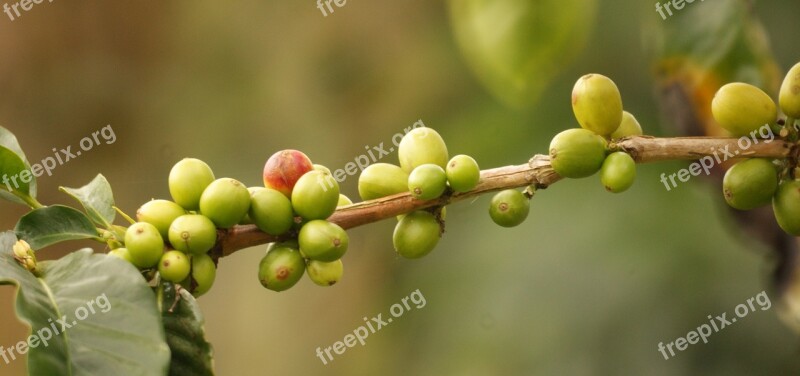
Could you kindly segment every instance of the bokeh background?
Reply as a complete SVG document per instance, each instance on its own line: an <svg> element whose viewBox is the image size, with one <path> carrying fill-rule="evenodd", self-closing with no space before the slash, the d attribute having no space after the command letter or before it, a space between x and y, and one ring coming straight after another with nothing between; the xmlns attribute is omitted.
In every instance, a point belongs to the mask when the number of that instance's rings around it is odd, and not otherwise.
<svg viewBox="0 0 800 376"><path fill-rule="evenodd" d="M31 161L37 161L109 124L118 138L113 145L100 145L39 179L42 203L69 203L57 186L82 186L99 172L111 181L118 206L131 213L150 198L169 198L166 179L171 165L186 156L205 159L217 173L257 186L265 159L281 148L303 149L315 161L337 170L372 146L376 146L419 120L441 132L452 153L473 155L484 168L523 163L535 153L544 153L552 135L575 124L569 102L572 84L583 73L598 72L613 78L621 89L626 108L635 114L649 135L675 135L659 113L648 29L662 21L649 2L600 0L584 44L570 47L577 59L561 62L561 72L541 79L551 82L529 107L509 107L487 91L468 65L453 35L447 3L426 1L376 2L350 1L325 18L311 1L166 2L128 1L43 2L13 22L0 13L0 124L15 132ZM262 288L255 273L265 246L248 249L221 260L216 285L201 301L219 375L440 375L795 374L800 366L797 335L779 320L777 298L769 311L759 311L666 361L657 350L658 342L670 342L707 321L766 289L773 264L764 245L742 235L724 210L719 187L697 178L667 193L657 176L685 167L680 162L641 165L637 183L624 195L608 195L595 178L562 182L534 197L531 217L520 227L505 230L493 224L487 214L488 196L448 208L447 234L432 255L413 262L394 255L391 238L394 220L351 230L344 279L333 288L320 288L305 279L289 292L275 293ZM781 71L799 61L800 2L755 2L754 11L763 22ZM315 348L333 345L364 322L419 288L428 305L413 310L325 366L315 355ZM26 337L28 329L13 314L14 288L0 287L0 345L9 346ZM0 202L0 228L11 229L24 210L10 203ZM97 244L74 243L39 252L39 258L56 258L73 249ZM24 360L0 365L2 375L24 375ZM357 179L351 176L342 185L343 193L357 198ZM381 161L397 162L395 153Z"/></svg>

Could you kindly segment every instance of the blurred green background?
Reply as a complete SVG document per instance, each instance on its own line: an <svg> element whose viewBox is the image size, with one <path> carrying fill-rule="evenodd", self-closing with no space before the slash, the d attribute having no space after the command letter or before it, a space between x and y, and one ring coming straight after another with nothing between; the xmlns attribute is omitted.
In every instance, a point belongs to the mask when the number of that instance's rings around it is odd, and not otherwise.
<svg viewBox="0 0 800 376"><path fill-rule="evenodd" d="M33 163L109 124L118 138L113 145L101 145L40 179L40 202L69 203L57 186L82 186L99 172L110 180L119 206L130 213L150 198L168 198L167 177L170 167L183 156L205 159L217 174L259 186L265 158L281 148L303 149L314 162L336 169L409 126L419 119L442 134L452 154L469 153L485 168L524 163L532 154L545 152L552 135L575 124L569 102L572 85L583 73L598 72L613 78L621 89L626 108L635 114L649 135L674 135L659 116L645 27L661 21L651 2L601 0L585 47L574 46L577 59L554 77L534 106L523 109L508 108L483 88L458 50L445 2L349 2L325 18L312 2L137 2L42 2L13 22L0 15L0 123L14 132ZM667 193L657 177L686 166L676 162L640 166L638 183L623 196L605 193L596 178L562 182L534 197L531 217L520 227L505 230L493 224L487 214L488 196L449 207L447 234L433 254L417 262L398 258L391 249L392 220L352 230L343 281L331 288L319 288L306 279L280 295L262 288L255 273L266 247L255 247L221 260L215 288L200 300L219 375L442 375L795 374L800 366L797 336L777 319L778 307L756 313L665 361L655 346L671 341L706 322L706 316L723 314L766 288L770 269L764 246L742 236L723 209L719 188L696 178ZM764 22L782 71L799 60L800 2L756 2L755 11ZM330 346L363 323L363 316L388 315L389 307L418 288L428 304L405 315L325 366L315 355L315 348ZM28 329L13 317L13 288L3 286L0 290L0 344L7 347L26 337ZM0 201L2 229L12 228L24 209ZM1 374L24 375L24 360L0 365ZM56 258L83 243L39 252L39 258ZM356 176L342 183L343 194L357 198ZM395 153L383 160L396 163Z"/></svg>

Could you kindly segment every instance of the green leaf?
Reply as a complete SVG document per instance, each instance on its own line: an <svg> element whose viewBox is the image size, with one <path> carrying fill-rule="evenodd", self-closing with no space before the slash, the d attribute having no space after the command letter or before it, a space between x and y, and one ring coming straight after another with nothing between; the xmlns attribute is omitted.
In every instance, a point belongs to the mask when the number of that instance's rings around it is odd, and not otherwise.
<svg viewBox="0 0 800 376"><path fill-rule="evenodd" d="M161 299L163 315L163 321L166 334L167 342L171 350L172 357L169 376L194 376L213 375L213 350L211 344L205 340L204 320L196 299L186 289L180 289L177 301L175 285L170 283L164 283L161 287Z"/></svg>
<svg viewBox="0 0 800 376"><path fill-rule="evenodd" d="M83 206L90 219L99 225L108 228L113 223L116 213L114 206L115 205L111 187L107 180L102 174L98 174L90 183L80 188L76 188L60 187L59 189L79 201Z"/></svg>
<svg viewBox="0 0 800 376"><path fill-rule="evenodd" d="M520 107L535 103L547 86L580 52L588 37L596 9L596 0L450 0L449 4L452 27L459 47L473 71L484 86L496 97L511 106Z"/></svg>
<svg viewBox="0 0 800 376"><path fill-rule="evenodd" d="M22 204L27 205L25 201L9 192L15 190L21 194L36 198L36 178L30 171L30 166L25 155L14 134L4 127L0 126L0 197L10 201ZM25 174L26 180L30 177L28 182L22 182L23 172L27 170Z"/></svg>
<svg viewBox="0 0 800 376"><path fill-rule="evenodd" d="M27 241L35 251L45 247L59 242L71 240L94 238L98 236L97 229L85 214L73 208L60 205L55 205L34 210L20 218L15 230L18 237Z"/></svg>
<svg viewBox="0 0 800 376"><path fill-rule="evenodd" d="M12 247L17 239L12 232L0 234L0 284L17 285L16 313L21 320L31 326L31 344L36 344L28 350L28 371L32 375L164 375L167 371L170 354L166 343L158 309L153 293L135 267L123 260L102 254L93 254L91 249L78 250L58 260L39 262L40 277L38 278L20 266L13 257ZM71 327L62 327L60 319Z"/></svg>

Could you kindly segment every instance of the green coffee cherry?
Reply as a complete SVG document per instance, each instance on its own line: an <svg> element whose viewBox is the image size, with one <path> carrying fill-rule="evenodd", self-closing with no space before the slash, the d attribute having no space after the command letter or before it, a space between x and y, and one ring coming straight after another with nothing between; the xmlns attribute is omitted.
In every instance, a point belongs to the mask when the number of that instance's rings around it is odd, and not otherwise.
<svg viewBox="0 0 800 376"><path fill-rule="evenodd" d="M295 185L291 195L291 204L296 214L307 220L322 219L328 218L335 210L337 206L340 192L338 183L331 175L319 170L312 170L301 176Z"/></svg>
<svg viewBox="0 0 800 376"><path fill-rule="evenodd" d="M643 133L641 126L634 116L630 113L624 110L622 120L618 128L611 134L610 139L618 139L626 137L638 135L642 135Z"/></svg>
<svg viewBox="0 0 800 376"><path fill-rule="evenodd" d="M313 170L316 170L324 172L328 174L329 175L331 175L331 172L329 168L323 165L319 164L312 164Z"/></svg>
<svg viewBox="0 0 800 376"><path fill-rule="evenodd" d="M120 248L116 248L109 251L107 255L117 257L119 258L127 261L131 263L133 263L133 259L131 257L130 253L127 248L122 247Z"/></svg>
<svg viewBox="0 0 800 376"><path fill-rule="evenodd" d="M581 178L590 176L597 172L601 167L606 155L606 141L601 137L586 129L568 129L556 135L551 141L549 151L552 167L559 175L569 178Z"/></svg>
<svg viewBox="0 0 800 376"><path fill-rule="evenodd" d="M497 224L503 227L514 227L524 222L529 214L530 206L529 199L520 191L513 189L509 189L500 192L494 195L490 203L489 212L491 219Z"/></svg>
<svg viewBox="0 0 800 376"><path fill-rule="evenodd" d="M262 188L254 192L251 197L251 203L249 211L249 216L255 225L262 231L268 234L277 236L285 233L292 228L294 221L294 212L290 200L280 192L276 190L268 188Z"/></svg>
<svg viewBox="0 0 800 376"><path fill-rule="evenodd" d="M777 117L777 108L773 99L758 87L744 83L729 83L719 89L712 100L712 113L715 120L726 130L736 137L745 136L765 125L775 122Z"/></svg>
<svg viewBox="0 0 800 376"><path fill-rule="evenodd" d="M636 164L632 157L628 154L623 152L614 152L606 158L602 165L600 173L600 180L607 191L614 193L620 193L625 191L632 186L636 177Z"/></svg>
<svg viewBox="0 0 800 376"><path fill-rule="evenodd" d="M425 164L435 164L444 169L448 161L448 153L446 145L444 141L439 134L434 129L425 127L420 127L412 130L403 137L399 145L398 154L401 168L407 173L411 173L415 167Z"/></svg>
<svg viewBox="0 0 800 376"><path fill-rule="evenodd" d="M441 236L441 227L434 215L426 211L415 211L404 216L395 227L393 235L393 244L396 251L399 255L405 258L412 259L420 258L430 253L436 246Z"/></svg>
<svg viewBox="0 0 800 376"><path fill-rule="evenodd" d="M305 272L305 261L298 250L283 246L279 246L271 249L260 262L258 276L262 285L268 289L278 292L289 289L297 283Z"/></svg>
<svg viewBox="0 0 800 376"><path fill-rule="evenodd" d="M778 187L778 176L776 167L770 160L757 158L740 161L733 166L726 172L723 181L723 194L726 201L731 207L741 210L749 210L769 204Z"/></svg>
<svg viewBox="0 0 800 376"><path fill-rule="evenodd" d="M240 220L238 224L241 225L247 225L254 224L254 223L249 213L252 209L253 201L252 203L252 198L255 193L266 188L262 187L248 187L247 189L250 195L251 200L250 209L248 209L248 213Z"/></svg>
<svg viewBox="0 0 800 376"><path fill-rule="evenodd" d="M306 271L310 279L316 284L322 286L332 286L341 280L343 273L343 263L340 259L332 262L325 262L314 260L309 260L306 267Z"/></svg>
<svg viewBox="0 0 800 376"><path fill-rule="evenodd" d="M197 214L188 214L178 217L171 225L168 234L170 244L177 250L195 255L205 254L215 245L217 236L215 225L210 219L203 215Z"/></svg>
<svg viewBox="0 0 800 376"><path fill-rule="evenodd" d="M623 107L620 93L615 83L607 77L599 74L589 74L580 78L576 83L572 92L572 106L575 116L581 127L602 136L609 136L620 126L623 115Z"/></svg>
<svg viewBox="0 0 800 376"><path fill-rule="evenodd" d="M213 285L216 275L216 266L211 257L206 254L202 254L200 255L194 255L190 256L192 265L191 276L192 282L189 284L194 287L192 292L193 296L198 297L208 292Z"/></svg>
<svg viewBox="0 0 800 376"><path fill-rule="evenodd" d="M201 196L200 203L200 213L209 218L218 228L229 228L241 221L248 212L250 204L250 193L242 183L237 180L229 178L221 178L214 181L206 188Z"/></svg>
<svg viewBox="0 0 800 376"><path fill-rule="evenodd" d="M302 254L307 258L320 261L331 262L339 259L344 255L348 248L349 242L349 237L345 230L336 224L323 220L312 220L303 226L300 231L298 237L299 247Z"/></svg>
<svg viewBox="0 0 800 376"><path fill-rule="evenodd" d="M130 255L132 263L141 269L153 267L158 263L164 251L164 242L157 228L151 224L146 222L137 222L128 228L125 235L125 245Z"/></svg>
<svg viewBox="0 0 800 376"><path fill-rule="evenodd" d="M146 222L154 225L165 240L168 238L168 232L170 224L178 217L187 213L179 204L166 200L151 200L140 207L137 211L137 220L140 222Z"/></svg>
<svg viewBox="0 0 800 376"><path fill-rule="evenodd" d="M778 223L783 230L789 234L796 236L800 236L800 181L785 181L779 185L772 203L775 216Z"/></svg>
<svg viewBox="0 0 800 376"><path fill-rule="evenodd" d="M783 113L792 118L796 119L800 118L800 63L796 63L788 72L781 86L779 97L779 103Z"/></svg>
<svg viewBox="0 0 800 376"><path fill-rule="evenodd" d="M347 197L346 195L340 193L339 198L337 205L337 208L343 206L351 205L353 204L352 200Z"/></svg>
<svg viewBox="0 0 800 376"><path fill-rule="evenodd" d="M408 180L409 174L401 168L397 166L385 163L376 163L363 170L358 180L358 188L359 194L362 200L370 200L405 192L408 190Z"/></svg>
<svg viewBox="0 0 800 376"><path fill-rule="evenodd" d="M170 193L176 203L187 210L198 210L201 196L206 187L215 180L214 174L209 166L204 162L198 159L190 158L185 158L174 165L170 172L168 181Z"/></svg>
<svg viewBox="0 0 800 376"><path fill-rule="evenodd" d="M170 250L163 254L158 265L158 268L161 278L167 281L175 283L179 283L187 278L189 275L191 267L191 263L188 256L182 252L174 250Z"/></svg>
<svg viewBox="0 0 800 376"><path fill-rule="evenodd" d="M472 157L465 155L457 155L448 162L446 169L446 174L448 182L452 190L456 192L466 192L475 188L480 180L480 169L477 163Z"/></svg>
<svg viewBox="0 0 800 376"><path fill-rule="evenodd" d="M408 188L412 196L421 200L430 200L440 197L444 192L447 187L447 177L443 168L433 164L424 164L415 168L409 176L408 183Z"/></svg>

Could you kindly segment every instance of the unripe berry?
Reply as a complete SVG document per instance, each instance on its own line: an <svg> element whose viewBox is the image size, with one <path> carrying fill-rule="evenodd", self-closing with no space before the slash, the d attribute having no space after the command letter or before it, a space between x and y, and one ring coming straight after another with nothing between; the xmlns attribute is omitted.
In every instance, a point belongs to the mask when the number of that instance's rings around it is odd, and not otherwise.
<svg viewBox="0 0 800 376"><path fill-rule="evenodd" d="M262 285L268 289L278 292L286 290L295 285L300 279L304 273L305 269L305 261L298 250L283 246L271 248L260 262L258 276Z"/></svg>
<svg viewBox="0 0 800 376"><path fill-rule="evenodd" d="M401 168L408 173L418 166L429 163L445 168L449 158L446 144L439 134L433 128L421 127L412 130L403 137L398 147L398 155Z"/></svg>
<svg viewBox="0 0 800 376"><path fill-rule="evenodd" d="M552 140L550 144L549 151L552 167L559 175L569 178L581 178L590 176L597 172L601 167L606 155L606 141L601 137L586 129L568 129L556 135Z"/></svg>
<svg viewBox="0 0 800 376"><path fill-rule="evenodd" d="M408 190L408 178L409 174L400 167L386 163L375 163L363 170L358 180L358 188L359 194L362 200L370 200L405 192Z"/></svg>
<svg viewBox="0 0 800 376"><path fill-rule="evenodd" d="M765 205L769 204L777 189L778 185L778 177L776 166L768 159L755 158L741 161L732 166L726 173L723 180L723 194L726 201L731 207L741 210L750 210Z"/></svg>
<svg viewBox="0 0 800 376"><path fill-rule="evenodd" d="M343 206L351 205L353 204L352 200L347 197L346 195L340 193L339 198L337 205L337 208Z"/></svg>
<svg viewBox="0 0 800 376"><path fill-rule="evenodd" d="M310 159L303 153L297 150L287 149L275 153L266 162L263 173L263 178L265 187L274 189L284 194L287 198L291 197L293 188L300 177L313 169L313 165Z"/></svg>
<svg viewBox="0 0 800 376"><path fill-rule="evenodd" d="M122 247L120 248L116 248L109 251L107 255L117 257L119 258L127 261L131 263L133 263L133 261L127 248Z"/></svg>
<svg viewBox="0 0 800 376"><path fill-rule="evenodd" d="M337 206L340 192L338 183L331 175L321 171L315 170L307 173L298 180L293 190L291 197L291 203L295 213L303 218L307 220L322 219L328 218L335 210Z"/></svg>
<svg viewBox="0 0 800 376"><path fill-rule="evenodd" d="M127 248L131 258L132 263L141 269L153 267L159 262L164 250L164 242L157 228L150 223L142 222L137 222L128 228L125 235L125 248Z"/></svg>
<svg viewBox="0 0 800 376"><path fill-rule="evenodd" d="M475 188L480 180L480 169L477 163L471 156L461 154L454 157L448 162L446 169L446 174L448 182L452 190L456 192L466 192Z"/></svg>
<svg viewBox="0 0 800 376"><path fill-rule="evenodd" d="M193 296L198 297L208 292L213 285L216 275L216 266L211 257L206 254L199 255L190 255L192 264L191 277L194 283L194 289L192 292Z"/></svg>
<svg viewBox="0 0 800 376"><path fill-rule="evenodd" d="M348 248L349 242L349 237L346 231L336 224L323 220L312 220L304 225L301 229L298 236L299 247L302 254L307 258L320 261L331 262L339 259L344 255Z"/></svg>
<svg viewBox="0 0 800 376"><path fill-rule="evenodd" d="M524 222L529 214L530 206L529 199L520 191L513 189L509 189L500 192L494 195L490 203L489 212L491 219L497 224L503 227L514 227Z"/></svg>
<svg viewBox="0 0 800 376"><path fill-rule="evenodd" d="M782 111L788 116L796 119L800 118L800 63L796 63L788 72L783 82L780 90L779 101Z"/></svg>
<svg viewBox="0 0 800 376"><path fill-rule="evenodd" d="M719 89L712 100L712 113L714 118L720 125L734 136L745 136L765 125L775 122L777 117L777 108L773 99L758 87L744 83L729 83Z"/></svg>
<svg viewBox="0 0 800 376"><path fill-rule="evenodd" d="M187 213L184 208L176 203L168 200L151 200L140 207L137 211L137 220L140 222L146 222L152 224L157 228L163 239L167 240L169 227L176 218Z"/></svg>
<svg viewBox="0 0 800 376"><path fill-rule="evenodd" d="M229 178L220 178L211 183L205 190L202 195L200 201L200 213L209 218L218 228L229 228L241 221L247 213L250 205L250 193L242 183L237 180Z"/></svg>
<svg viewBox="0 0 800 376"><path fill-rule="evenodd" d="M206 187L214 181L215 177L210 167L204 162L198 159L192 158L185 158L174 165L170 172L168 181L170 194L175 202L186 210L198 210L201 196Z"/></svg>
<svg viewBox="0 0 800 376"><path fill-rule="evenodd" d="M600 173L600 179L602 184L607 191L614 193L620 193L625 191L633 185L636 177L636 164L632 157L628 154L623 152L614 152L606 158L602 165Z"/></svg>
<svg viewBox="0 0 800 376"><path fill-rule="evenodd" d="M167 281L175 283L179 283L188 277L191 269L191 263L188 256L182 252L174 250L171 250L164 253L161 258L158 267L161 278Z"/></svg>
<svg viewBox="0 0 800 376"><path fill-rule="evenodd" d="M262 231L271 235L280 235L285 233L292 228L294 221L294 214L290 200L278 191L268 188L262 188L252 192L249 214L251 221Z"/></svg>
<svg viewBox="0 0 800 376"><path fill-rule="evenodd" d="M624 110L622 120L618 128L611 134L610 138L613 139L620 139L620 138L638 135L642 135L643 133L641 126L634 116L630 113Z"/></svg>
<svg viewBox="0 0 800 376"><path fill-rule="evenodd" d="M421 200L429 200L437 198L443 194L447 186L447 177L443 168L433 164L423 164L414 169L409 176L408 183L408 188L412 196Z"/></svg>
<svg viewBox="0 0 800 376"><path fill-rule="evenodd" d="M789 234L796 236L800 236L800 181L786 181L780 184L774 197L772 203L775 216L778 223L783 230Z"/></svg>
<svg viewBox="0 0 800 376"><path fill-rule="evenodd" d="M623 107L620 93L615 83L607 77L599 74L589 74L580 78L575 85L572 92L572 106L575 116L581 127L602 136L609 136L620 126L623 114Z"/></svg>
<svg viewBox="0 0 800 376"><path fill-rule="evenodd" d="M325 262L314 260L309 260L306 267L306 271L310 279L316 284L322 286L332 286L341 280L343 273L343 263L340 259L332 262Z"/></svg>
<svg viewBox="0 0 800 376"><path fill-rule="evenodd" d="M313 171L314 170L322 171L330 175L332 174L329 168L323 165L319 164L313 164L312 167Z"/></svg>
<svg viewBox="0 0 800 376"><path fill-rule="evenodd" d="M196 214L189 214L178 217L171 225L168 234L169 241L173 248L177 250L195 255L205 254L215 245L217 236L216 228L213 222L204 215Z"/></svg>
<svg viewBox="0 0 800 376"><path fill-rule="evenodd" d="M410 259L415 259L420 258L430 253L436 246L441 236L441 225L432 213L425 211L416 211L406 215L399 221L394 230L393 237L393 244L396 251L400 256Z"/></svg>

